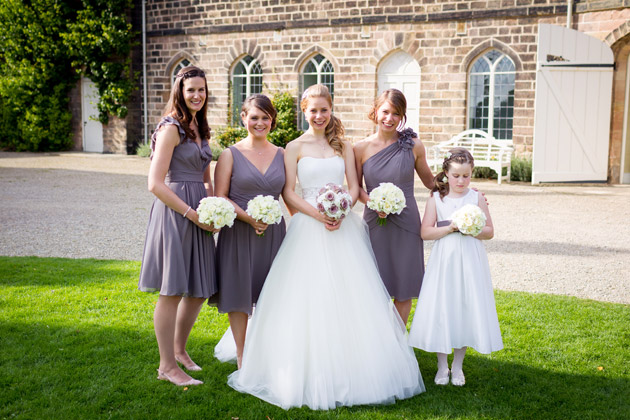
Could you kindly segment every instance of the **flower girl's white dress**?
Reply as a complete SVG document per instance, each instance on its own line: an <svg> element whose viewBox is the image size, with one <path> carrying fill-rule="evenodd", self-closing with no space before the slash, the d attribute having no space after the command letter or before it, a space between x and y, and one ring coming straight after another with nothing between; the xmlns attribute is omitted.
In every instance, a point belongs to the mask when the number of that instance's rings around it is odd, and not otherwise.
<svg viewBox="0 0 630 420"><path fill-rule="evenodd" d="M397 399L407 398L425 391L417 361L407 342L406 331L379 276L366 226L360 217L351 212L337 231L328 232L323 224L300 212L292 218L286 236L269 272L247 332L242 368L230 375L228 382L235 390L251 394L286 409L306 405L313 409L330 409L339 406L392 403ZM297 171L304 198L313 206L319 189L327 183L342 184L344 179L344 159L336 156L325 159L306 157L299 160Z"/></svg>
<svg viewBox="0 0 630 420"><path fill-rule="evenodd" d="M487 255L482 241L469 235L453 232L442 238L435 241L428 261L409 336L409 344L429 352L450 353L453 348L472 347L478 352L486 354L503 348L495 304ZM438 193L434 194L438 222L449 220L454 211L466 204L478 205L478 193L471 188L465 196L458 198L445 197L441 200Z"/></svg>

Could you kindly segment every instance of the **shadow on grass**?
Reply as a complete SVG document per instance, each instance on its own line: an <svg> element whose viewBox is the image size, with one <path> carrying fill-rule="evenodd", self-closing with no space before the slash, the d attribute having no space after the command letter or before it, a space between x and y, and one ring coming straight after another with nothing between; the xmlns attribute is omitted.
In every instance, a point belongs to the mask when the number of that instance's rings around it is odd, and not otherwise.
<svg viewBox="0 0 630 420"><path fill-rule="evenodd" d="M189 346L189 352L204 369L193 376L204 381L205 385L184 390L154 379L158 359L154 336L147 316L143 316L142 325L135 329L85 325L59 326L25 323L17 321L2 323L0 330L3 344L0 416L4 417L27 418L95 418L109 416L124 418L184 418L188 417L258 419L267 416L273 419L290 418L484 418L502 419L541 418L549 419L584 418L614 419L629 411L630 380L626 378L610 378L602 371L591 375L562 373L471 354L464 360L468 384L461 388L452 386L440 387L432 383L435 367L434 355L416 351L428 390L424 394L387 406L344 407L328 412L315 412L305 408L285 411L248 395L240 394L226 385L227 375L236 369L234 365L219 363L212 355L218 336L209 337L203 324L196 327Z"/></svg>
<svg viewBox="0 0 630 420"><path fill-rule="evenodd" d="M428 392L389 406L342 407L324 413L303 408L286 411L228 387L227 376L235 370L235 365L219 363L213 356L213 349L227 325L226 316L218 314L215 308L204 308L192 332L188 347L189 353L204 369L192 375L206 383L202 386L185 389L155 379L159 357L152 324L152 312L156 296L135 291L139 266L137 262L24 258L0 258L3 292L0 296L0 418L65 419L69 418L212 419L421 419L563 419L574 418L607 419L630 418L630 375L628 371L628 336L624 319L628 317L628 307L569 298L519 293L497 293L497 305L506 349L487 357L471 352L463 362L468 383L462 388L452 386L438 387L432 383L436 368L435 355L415 350ZM596 370L597 363L603 363L606 369Z"/></svg>

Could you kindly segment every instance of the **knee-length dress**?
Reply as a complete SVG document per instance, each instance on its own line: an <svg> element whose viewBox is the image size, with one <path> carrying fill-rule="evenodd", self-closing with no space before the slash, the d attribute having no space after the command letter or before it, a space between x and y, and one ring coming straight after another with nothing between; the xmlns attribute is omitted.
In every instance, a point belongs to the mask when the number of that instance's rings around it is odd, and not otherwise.
<svg viewBox="0 0 630 420"><path fill-rule="evenodd" d="M149 218L138 287L141 291L158 292L162 295L207 298L217 292L214 252L214 241L206 232L156 198L152 206ZM182 142L174 148L165 183L178 197L193 208L197 207L200 200L208 195L203 180L203 175L212 158L212 152L207 142L203 142L201 147L193 140L186 139L185 132L177 120L171 117L164 117L159 123L152 137L151 147L154 151L157 133L163 125L176 125Z"/></svg>
<svg viewBox="0 0 630 420"><path fill-rule="evenodd" d="M409 344L429 352L450 353L453 348L472 347L480 353L486 354L502 349L503 345L496 309L488 260L484 245L481 240L469 235L453 232L435 241L428 263L423 286L419 297L414 319L409 334ZM441 200L438 193L434 195L438 222L449 220L454 211L467 204L478 205L478 193L470 189L465 196L458 198L445 197Z"/></svg>
<svg viewBox="0 0 630 420"><path fill-rule="evenodd" d="M363 173L368 194L382 182L390 182L402 189L406 199L406 206L400 215L389 214L385 226L378 225L378 214L366 206L364 212L364 219L368 225L372 247L376 257L380 275L390 295L395 298L402 301L418 297L421 287L424 270L423 242L420 235L421 220L414 194L415 162L413 151L414 144L413 139L416 135L410 128L400 132L397 141L370 157L363 165Z"/></svg>
<svg viewBox="0 0 630 420"><path fill-rule="evenodd" d="M279 224L269 225L263 236L258 236L252 226L237 219L231 228L223 228L219 234L217 245L217 266L219 293L209 300L209 304L217 305L219 312L240 312L251 314L253 306L257 301L268 272L287 231L283 219ZM233 158L233 165L228 197L246 211L248 201L258 195L271 195L277 200L285 184L284 150L279 147L271 164L263 175L237 148L232 146L230 150Z"/></svg>

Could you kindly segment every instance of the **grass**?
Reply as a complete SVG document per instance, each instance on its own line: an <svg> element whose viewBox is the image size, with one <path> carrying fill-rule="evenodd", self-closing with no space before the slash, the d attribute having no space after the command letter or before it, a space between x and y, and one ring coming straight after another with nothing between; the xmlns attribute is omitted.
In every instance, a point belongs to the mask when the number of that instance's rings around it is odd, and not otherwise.
<svg viewBox="0 0 630 420"><path fill-rule="evenodd" d="M435 386L432 381L436 368L434 355L415 350L427 389L426 393L390 406L362 406L317 412L304 408L285 411L227 387L226 377L235 369L234 365L220 363L213 358L213 349L227 325L227 317L208 307L204 308L190 338L189 352L204 369L193 376L206 382L204 386L183 389L155 379L158 356L152 325L152 313L157 296L136 291L140 263L124 261L80 260L22 257L0 257L0 418L23 419L198 419L480 419L630 419L630 306L582 300L576 298L497 291L496 296L505 349L488 356L469 351L464 363L468 384L463 388Z"/></svg>

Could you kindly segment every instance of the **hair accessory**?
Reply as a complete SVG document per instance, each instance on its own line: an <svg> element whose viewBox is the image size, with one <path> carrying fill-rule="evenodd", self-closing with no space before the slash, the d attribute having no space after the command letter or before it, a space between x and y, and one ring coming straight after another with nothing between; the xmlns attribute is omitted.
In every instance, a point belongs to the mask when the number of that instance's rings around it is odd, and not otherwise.
<svg viewBox="0 0 630 420"><path fill-rule="evenodd" d="M445 159L450 159L452 155L452 153L451 152L447 152L445 155Z"/></svg>
<svg viewBox="0 0 630 420"><path fill-rule="evenodd" d="M444 183L448 183L448 178L445 176L444 175L441 181Z"/></svg>

